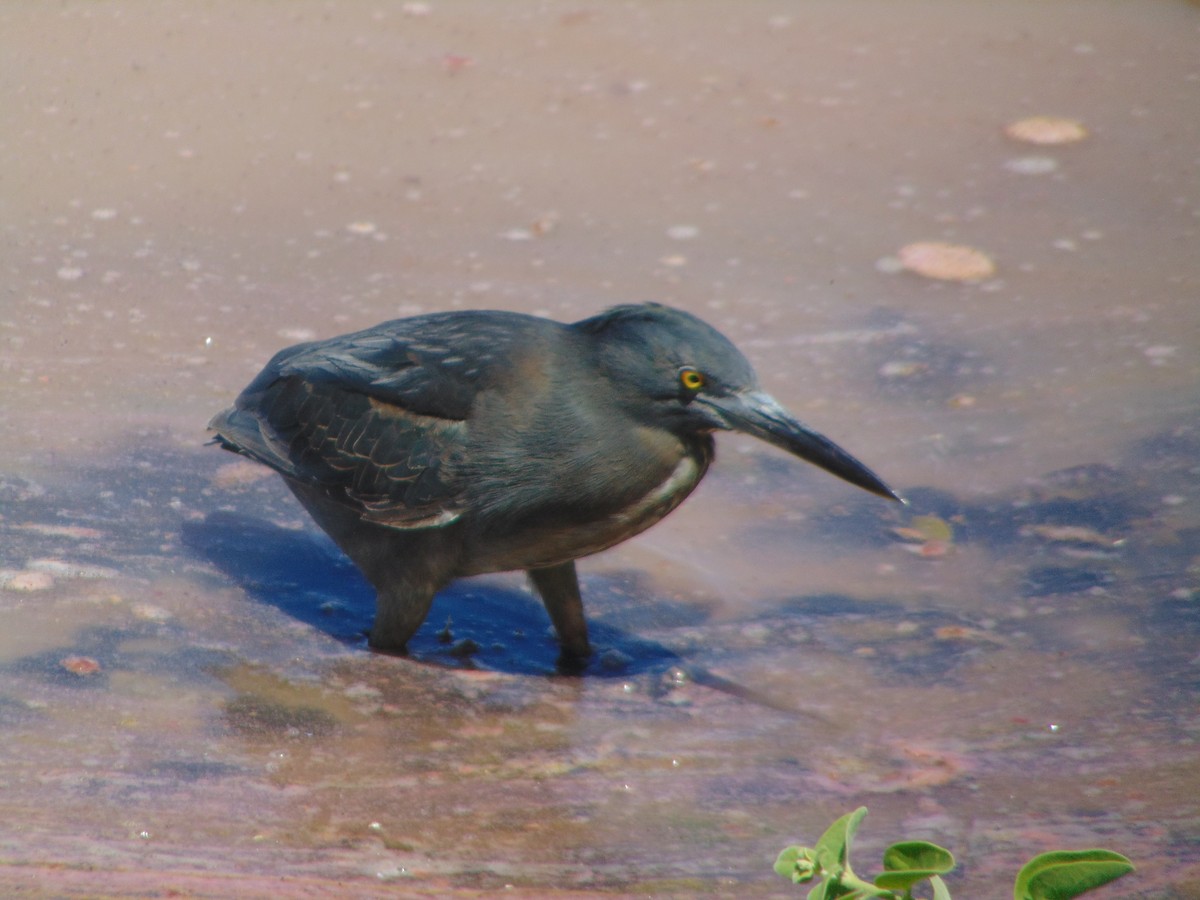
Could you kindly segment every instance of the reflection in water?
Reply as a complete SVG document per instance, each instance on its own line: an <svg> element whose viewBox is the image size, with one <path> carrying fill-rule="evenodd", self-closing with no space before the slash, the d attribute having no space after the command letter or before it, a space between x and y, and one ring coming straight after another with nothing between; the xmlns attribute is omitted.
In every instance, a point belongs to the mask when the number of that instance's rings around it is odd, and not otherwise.
<svg viewBox="0 0 1200 900"><path fill-rule="evenodd" d="M1147 897L1190 897L1200 881L1197 731L1200 534L1196 258L1194 6L946 4L685 7L653 4L575 10L462 3L324 9L300 0L289 6L156 4L154 17L119 4L0 5L14 77L0 158L7 180L0 332L0 760L6 828L0 894L149 896L163 887L200 896L394 895L398 885L428 892L794 896L770 871L776 852L862 803L872 808L865 839L932 838L959 854L956 896L993 896L1028 855L1056 847L1111 846L1136 860ZM610 304L648 298L693 309L736 340L779 400L895 477L911 508L886 508L775 454L725 439L711 477L672 519L582 567L601 653L582 677L557 676L547 618L517 576L469 580L445 592L405 659L366 652L372 595L276 480L203 446L203 425L280 346L438 308L499 307L575 320ZM899 248L922 241L980 248L997 268L981 282L944 283L897 270ZM1003 128L1039 114L1081 121L1082 140L1031 146Z"/></svg>

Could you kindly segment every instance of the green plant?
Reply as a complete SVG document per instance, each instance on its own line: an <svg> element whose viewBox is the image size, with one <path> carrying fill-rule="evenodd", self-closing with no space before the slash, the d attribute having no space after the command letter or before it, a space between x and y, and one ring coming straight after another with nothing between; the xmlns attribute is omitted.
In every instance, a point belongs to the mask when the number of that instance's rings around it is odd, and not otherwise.
<svg viewBox="0 0 1200 900"><path fill-rule="evenodd" d="M942 876L954 868L955 860L950 852L932 843L921 841L908 841L890 845L883 853L884 871L871 882L863 880L852 870L849 858L851 845L859 825L867 813L865 806L834 821L812 848L793 845L783 850L775 862L775 872L797 884L819 880L807 896L808 900L871 900L914 900L913 887L924 881L929 880L933 900L952 900ZM1069 900L1134 870L1130 861L1120 854L1106 850L1047 852L1034 858L1020 870L1014 888L1014 900Z"/></svg>

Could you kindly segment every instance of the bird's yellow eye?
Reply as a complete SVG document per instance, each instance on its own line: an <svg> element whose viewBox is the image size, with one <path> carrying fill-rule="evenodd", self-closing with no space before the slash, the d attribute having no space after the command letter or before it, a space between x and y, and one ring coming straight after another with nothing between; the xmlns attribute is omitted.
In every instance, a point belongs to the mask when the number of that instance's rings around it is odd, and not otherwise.
<svg viewBox="0 0 1200 900"><path fill-rule="evenodd" d="M700 372L691 368L684 368L680 370L679 379L682 386L689 391L698 391L705 386L705 376Z"/></svg>

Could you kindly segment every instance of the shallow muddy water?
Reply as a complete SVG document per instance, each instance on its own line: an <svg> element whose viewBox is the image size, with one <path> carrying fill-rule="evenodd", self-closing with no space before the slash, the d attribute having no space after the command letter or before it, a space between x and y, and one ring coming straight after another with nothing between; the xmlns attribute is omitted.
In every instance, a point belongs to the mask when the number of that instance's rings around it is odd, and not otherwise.
<svg viewBox="0 0 1200 900"><path fill-rule="evenodd" d="M776 854L859 805L869 806L855 867L874 874L880 848L903 837L936 840L957 853L956 897L1003 896L1022 861L1043 850L1104 846L1130 855L1140 872L1097 896L1200 897L1200 10L1192 3L485 3L302 3L9 3L0 7L0 403L0 890L25 896L526 896L801 896L770 870ZM367 652L372 594L272 475L205 444L204 426L281 346L423 311L490 306L573 320L620 301L655 299L694 310L738 342L779 400L867 462L912 501L906 510L864 494L752 441L722 436L716 467L689 503L643 536L580 564L599 655L582 678L559 677L545 614L517 575L463 581L441 596L406 660ZM922 240L964 245L986 254L996 271L973 282L940 281L900 269L901 248ZM1082 122L1083 140L1040 146L1005 135L1010 123L1040 114Z"/></svg>

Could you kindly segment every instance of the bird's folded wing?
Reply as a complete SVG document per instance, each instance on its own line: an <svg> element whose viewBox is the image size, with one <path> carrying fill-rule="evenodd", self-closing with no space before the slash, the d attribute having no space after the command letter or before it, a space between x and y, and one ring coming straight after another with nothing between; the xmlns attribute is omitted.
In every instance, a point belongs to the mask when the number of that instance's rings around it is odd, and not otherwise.
<svg viewBox="0 0 1200 900"><path fill-rule="evenodd" d="M209 425L219 443L270 466L290 478L323 488L333 497L357 509L364 519L397 528L417 528L447 524L461 515L460 490L452 473L466 440L470 399L460 373L442 370L435 361L407 352L401 343L383 338L369 347L330 343L297 347L280 353L238 399L236 406L218 415Z"/></svg>

